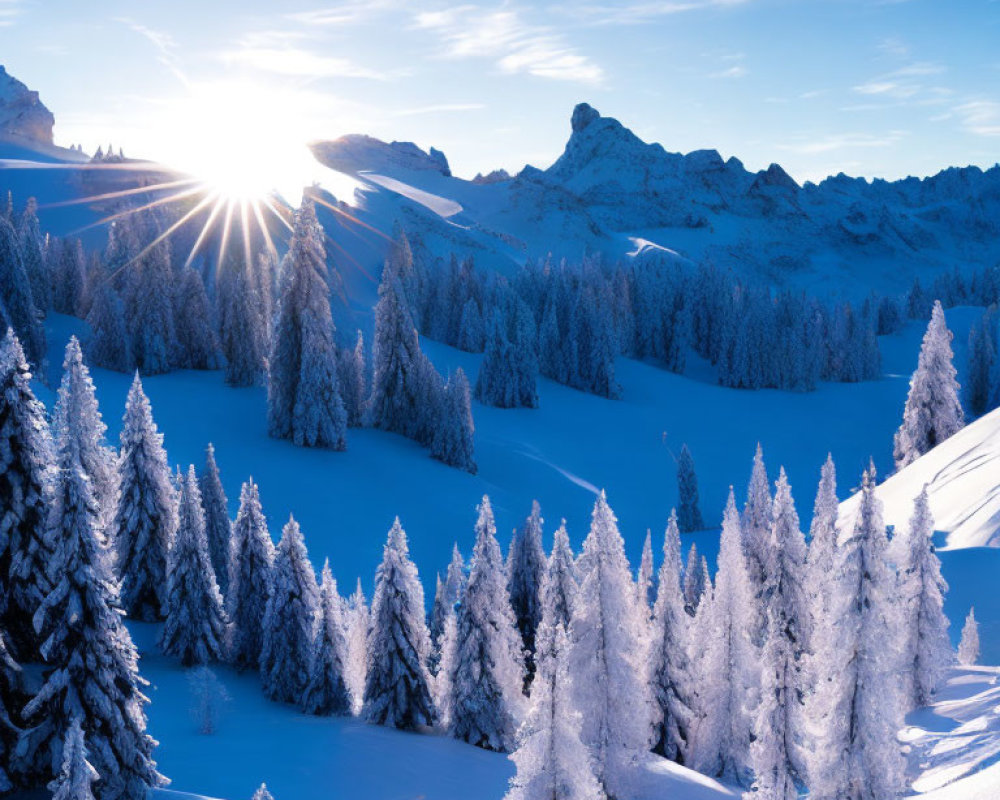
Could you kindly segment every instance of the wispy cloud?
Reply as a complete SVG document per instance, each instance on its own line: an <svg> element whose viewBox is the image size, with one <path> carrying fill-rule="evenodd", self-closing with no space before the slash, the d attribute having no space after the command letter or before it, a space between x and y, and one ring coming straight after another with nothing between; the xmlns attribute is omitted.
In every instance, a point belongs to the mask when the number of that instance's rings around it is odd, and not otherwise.
<svg viewBox="0 0 1000 800"><path fill-rule="evenodd" d="M937 85L928 85L924 79L944 73L947 69L940 64L929 62L913 62L897 69L882 74L870 80L852 87L852 91L865 96L895 101L910 101L921 104L936 104L944 101L951 92L948 88Z"/></svg>
<svg viewBox="0 0 1000 800"><path fill-rule="evenodd" d="M888 147L899 142L907 135L906 131L895 130L879 135L863 133L851 133L835 134L817 138L813 138L777 145L778 149L800 154L813 155L844 150Z"/></svg>
<svg viewBox="0 0 1000 800"><path fill-rule="evenodd" d="M20 14L22 10L21 4L21 0L0 0L0 27L8 27L13 25Z"/></svg>
<svg viewBox="0 0 1000 800"><path fill-rule="evenodd" d="M637 25L672 15L702 10L732 7L743 5L752 0L664 0L660 2L639 0L641 2L601 3L564 6L562 10L575 18L594 25Z"/></svg>
<svg viewBox="0 0 1000 800"><path fill-rule="evenodd" d="M286 77L317 78L334 78L338 77L386 80L392 77L387 73L373 70L355 63L345 58L325 55L304 47L297 47L289 44L282 46L256 46L245 44L233 50L223 52L220 57L226 64L243 66L263 72Z"/></svg>
<svg viewBox="0 0 1000 800"><path fill-rule="evenodd" d="M963 128L969 132L980 136L995 137L1000 136L1000 102L989 100L975 100L963 104L953 109L959 117Z"/></svg>
<svg viewBox="0 0 1000 800"><path fill-rule="evenodd" d="M732 79L744 78L748 73L747 69L743 64L738 64L709 74L713 78Z"/></svg>
<svg viewBox="0 0 1000 800"><path fill-rule="evenodd" d="M436 33L444 47L444 57L457 59L478 58L491 58L501 71L509 74L524 73L546 78L595 84L601 82L604 76L602 68L571 46L562 35L547 27L527 23L518 11L508 7L490 10L471 6L458 6L443 10L417 13L415 27Z"/></svg>
<svg viewBox="0 0 1000 800"><path fill-rule="evenodd" d="M369 20L384 12L402 6L401 0L344 0L344 2L334 3L311 10L291 13L284 15L286 19L312 26L333 27L339 27L352 25Z"/></svg>
<svg viewBox="0 0 1000 800"><path fill-rule="evenodd" d="M399 117L442 113L476 111L485 109L486 105L482 103L466 103L464 104L457 103L453 104L436 104L398 110L391 115Z"/></svg>
<svg viewBox="0 0 1000 800"><path fill-rule="evenodd" d="M168 32L152 28L140 22L128 17L115 17L114 21L122 24L149 41L157 52L157 60L175 75L182 84L188 84L188 80L181 68L176 55L177 43Z"/></svg>

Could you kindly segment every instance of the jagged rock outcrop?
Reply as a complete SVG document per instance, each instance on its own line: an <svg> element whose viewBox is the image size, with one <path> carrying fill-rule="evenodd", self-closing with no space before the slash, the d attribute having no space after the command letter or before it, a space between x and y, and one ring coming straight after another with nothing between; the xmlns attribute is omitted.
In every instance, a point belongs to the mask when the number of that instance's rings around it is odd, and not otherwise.
<svg viewBox="0 0 1000 800"><path fill-rule="evenodd" d="M37 92L31 90L23 83L7 73L4 67L0 64L0 137L14 137L48 145L53 145L54 116L41 101Z"/></svg>

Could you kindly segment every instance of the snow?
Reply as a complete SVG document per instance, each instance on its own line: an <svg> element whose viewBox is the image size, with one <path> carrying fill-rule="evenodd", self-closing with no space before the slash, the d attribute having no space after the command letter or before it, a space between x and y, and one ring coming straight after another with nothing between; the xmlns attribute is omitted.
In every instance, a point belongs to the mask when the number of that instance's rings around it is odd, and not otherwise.
<svg viewBox="0 0 1000 800"><path fill-rule="evenodd" d="M417 188L396 179L371 172L362 172L363 176L374 183L411 200L429 209L443 218L454 216L463 210L459 203Z"/></svg>

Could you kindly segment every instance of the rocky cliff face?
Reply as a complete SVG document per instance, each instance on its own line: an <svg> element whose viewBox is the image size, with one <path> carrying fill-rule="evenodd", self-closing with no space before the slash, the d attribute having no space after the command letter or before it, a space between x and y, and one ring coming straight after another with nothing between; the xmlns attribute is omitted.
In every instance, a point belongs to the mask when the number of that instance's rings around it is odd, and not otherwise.
<svg viewBox="0 0 1000 800"><path fill-rule="evenodd" d="M0 136L16 137L48 145L53 144L53 128L55 120L53 115L40 100L37 92L31 91L21 82L7 73L4 67L0 64Z"/></svg>

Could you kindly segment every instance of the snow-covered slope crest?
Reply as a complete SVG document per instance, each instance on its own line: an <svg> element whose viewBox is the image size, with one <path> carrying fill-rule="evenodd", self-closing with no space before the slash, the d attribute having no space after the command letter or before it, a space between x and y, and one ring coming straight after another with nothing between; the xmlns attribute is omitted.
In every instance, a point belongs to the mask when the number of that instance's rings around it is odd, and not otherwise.
<svg viewBox="0 0 1000 800"><path fill-rule="evenodd" d="M914 499L926 484L936 530L946 534L947 549L1000 545L1000 408L973 422L914 462L891 476L877 488L878 495L884 505L885 522L903 531L908 526ZM857 494L840 505L840 525L852 524L859 500Z"/></svg>
<svg viewBox="0 0 1000 800"><path fill-rule="evenodd" d="M13 137L49 145L53 143L54 116L41 101L37 92L32 91L20 81L7 73L4 67L0 64L0 137Z"/></svg>

